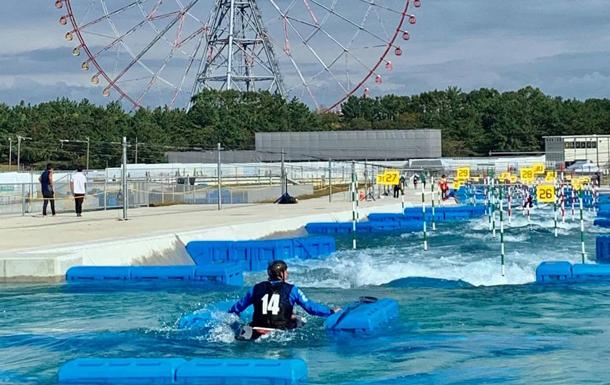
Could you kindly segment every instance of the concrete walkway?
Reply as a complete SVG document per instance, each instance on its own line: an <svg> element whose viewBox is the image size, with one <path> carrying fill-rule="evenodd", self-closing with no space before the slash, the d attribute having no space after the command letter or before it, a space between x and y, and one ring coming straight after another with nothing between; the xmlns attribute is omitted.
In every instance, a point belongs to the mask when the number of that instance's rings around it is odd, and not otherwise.
<svg viewBox="0 0 610 385"><path fill-rule="evenodd" d="M226 240L255 239L281 232L294 232L302 228L306 223L314 221L345 221L351 219L351 202L346 201L346 193L333 196L333 202L329 202L327 197L305 200L293 205L260 204L224 206L219 212L214 205L182 205L165 207L129 209L129 221L121 221L122 210L87 212L78 218L73 214L60 214L54 217L30 216L0 217L0 280L21 277L27 281L29 277L57 277L63 275L68 267L77 264L107 265L114 264L181 264L190 263L189 257L184 255L183 244L193 239ZM375 201L364 201L359 203L360 218L371 212L401 212L401 200L389 197ZM421 203L421 194L410 189L405 196L406 206Z"/></svg>

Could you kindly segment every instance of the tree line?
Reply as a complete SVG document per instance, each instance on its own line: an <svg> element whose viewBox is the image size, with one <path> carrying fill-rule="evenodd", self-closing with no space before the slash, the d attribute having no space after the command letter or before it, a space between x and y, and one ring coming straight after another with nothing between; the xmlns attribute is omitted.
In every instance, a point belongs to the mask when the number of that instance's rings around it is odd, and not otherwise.
<svg viewBox="0 0 610 385"><path fill-rule="evenodd" d="M442 130L443 156L469 156L486 155L491 151L539 151L544 149L543 135L610 134L610 99L589 99L584 101L550 96L533 87L526 87L516 91L502 92L492 89L482 89L466 92L450 86L447 90L426 92L411 96L388 95L375 98L353 96L344 103L340 113L313 111L297 99L287 100L279 95L266 92L204 91L196 96L191 109L143 108L131 112L124 110L119 102L112 102L105 106L94 105L87 100L77 101L59 99L34 105L23 103L13 106L0 103L0 154L3 164L8 163L9 137L13 139L13 162L16 158L17 135L22 136L21 164L38 167L50 160L60 168L69 168L86 162L86 139L90 141L90 168L101 168L120 164L122 136L126 136L131 144L129 151L130 162L135 160L135 142L138 138L138 162L163 162L166 150L213 149L219 141L227 149L253 149L255 132L436 128Z"/></svg>

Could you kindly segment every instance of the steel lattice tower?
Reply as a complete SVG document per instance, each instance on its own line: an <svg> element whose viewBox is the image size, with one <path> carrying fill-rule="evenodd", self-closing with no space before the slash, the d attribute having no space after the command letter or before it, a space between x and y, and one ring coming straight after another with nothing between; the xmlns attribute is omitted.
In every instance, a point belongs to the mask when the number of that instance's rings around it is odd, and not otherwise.
<svg viewBox="0 0 610 385"><path fill-rule="evenodd" d="M284 87L277 60L260 12L255 0L216 0L214 11L211 16L202 60L193 92L194 95L203 89L221 89L226 90L235 89L243 91L265 90L284 94Z"/></svg>

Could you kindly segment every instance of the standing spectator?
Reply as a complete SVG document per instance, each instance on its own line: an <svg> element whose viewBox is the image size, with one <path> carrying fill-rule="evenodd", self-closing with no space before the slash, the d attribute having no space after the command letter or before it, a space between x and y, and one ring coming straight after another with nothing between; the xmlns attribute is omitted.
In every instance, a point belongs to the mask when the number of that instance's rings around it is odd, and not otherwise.
<svg viewBox="0 0 610 385"><path fill-rule="evenodd" d="M423 186L424 190L426 189L426 173L422 171L420 175L420 180Z"/></svg>
<svg viewBox="0 0 610 385"><path fill-rule="evenodd" d="M400 195L400 184L397 184L393 186L393 196L394 198L398 198Z"/></svg>
<svg viewBox="0 0 610 385"><path fill-rule="evenodd" d="M39 178L39 181L41 185L41 190L44 199L42 216L46 218L47 212L47 207L50 201L52 215L55 216L56 214L55 208L54 193L53 168L50 162Z"/></svg>
<svg viewBox="0 0 610 385"><path fill-rule="evenodd" d="M441 191L441 194L442 200L447 200L448 198L448 192L449 188L447 179L446 175L443 174L439 183L439 187Z"/></svg>
<svg viewBox="0 0 610 385"><path fill-rule="evenodd" d="M86 177L83 173L83 166L77 166L77 172L74 174L70 183L70 187L74 197L75 205L75 210L77 217L81 217L82 211L82 205L85 198L86 190Z"/></svg>
<svg viewBox="0 0 610 385"><path fill-rule="evenodd" d="M404 175L405 174L401 175L399 181L400 187L400 191L403 196L406 186L406 179Z"/></svg>
<svg viewBox="0 0 610 385"><path fill-rule="evenodd" d="M601 186L601 175L599 171L595 173L595 177L594 179L596 188Z"/></svg>
<svg viewBox="0 0 610 385"><path fill-rule="evenodd" d="M413 181L414 189L417 190L417 186L419 181L419 177L418 174L414 174L413 177Z"/></svg>

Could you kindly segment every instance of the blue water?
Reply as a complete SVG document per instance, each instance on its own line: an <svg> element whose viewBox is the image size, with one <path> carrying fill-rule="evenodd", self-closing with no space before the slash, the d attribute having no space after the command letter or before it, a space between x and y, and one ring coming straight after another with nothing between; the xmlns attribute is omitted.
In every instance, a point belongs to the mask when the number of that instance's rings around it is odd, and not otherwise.
<svg viewBox="0 0 610 385"><path fill-rule="evenodd" d="M344 305L363 295L394 298L400 303L400 317L396 324L381 334L361 339L329 337L323 330L321 319L309 317L305 328L252 343L235 342L229 325L235 318L215 311L209 327L183 330L177 326L181 317L197 311L208 311L213 303L238 298L246 289L193 286L154 287L138 285L116 290L110 287L86 288L57 284L0 286L0 384L55 384L58 366L75 357L230 357L301 358L308 362L311 384L559 384L608 383L610 344L610 285L591 284L557 287L543 287L533 284L535 267L541 260L560 259L580 261L579 222L560 223L559 237L554 239L552 213L549 209L536 210L530 224L520 215L506 229L506 276L500 274L499 240L491 235L485 218L459 224L440 224L430 238L430 251L423 252L421 234L407 234L359 239L359 251L343 250L326 260L290 262L291 281L303 287L309 297L333 305ZM592 227L593 213L587 213L587 252L594 255L594 236L601 231ZM262 272L247 275L248 285L264 278ZM349 246L351 239L339 239L339 245Z"/></svg>

